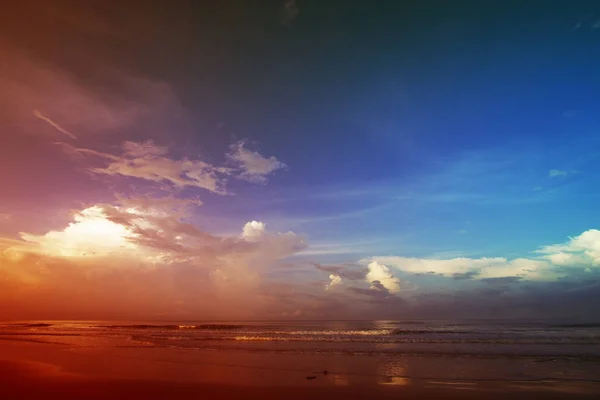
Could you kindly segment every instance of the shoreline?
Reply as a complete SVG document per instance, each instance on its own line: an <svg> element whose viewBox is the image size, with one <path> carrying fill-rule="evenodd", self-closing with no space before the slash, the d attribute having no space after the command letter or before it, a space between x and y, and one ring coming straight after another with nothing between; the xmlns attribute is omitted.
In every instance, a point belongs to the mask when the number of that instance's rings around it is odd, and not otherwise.
<svg viewBox="0 0 600 400"><path fill-rule="evenodd" d="M51 394L64 399L87 398L91 399L140 398L150 399L171 398L254 398L273 399L285 397L293 399L316 398L394 398L400 396L408 398L475 398L498 399L510 396L520 399L537 398L559 399L564 398L597 398L600 394L600 384L588 382L545 380L490 380L427 378L411 378L392 376L376 381L369 376L349 376L343 373L315 374L316 379L308 381L305 370L291 368L286 370L285 362L279 370L246 365L235 365L235 359L229 364L192 363L180 352L174 353L164 349L144 348L134 350L147 357L132 357L128 348L74 348L69 346L6 340L0 340L0 386L7 399L32 399ZM156 353L171 354L171 359L156 358ZM196 358L204 355L193 352ZM227 353L232 359L236 353Z"/></svg>

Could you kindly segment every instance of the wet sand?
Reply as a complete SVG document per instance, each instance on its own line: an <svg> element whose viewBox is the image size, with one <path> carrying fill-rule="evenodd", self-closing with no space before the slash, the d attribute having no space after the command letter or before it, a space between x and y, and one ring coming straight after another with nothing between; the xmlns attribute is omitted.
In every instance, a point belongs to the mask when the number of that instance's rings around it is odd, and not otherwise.
<svg viewBox="0 0 600 400"><path fill-rule="evenodd" d="M395 377L386 380L355 376L350 379L342 374L316 372L308 374L288 361L279 361L279 367L261 369L260 365L244 366L242 355L236 352L218 353L220 361L229 359L228 363L196 362L210 357L210 354L195 354L193 363L181 353L167 349L122 347L118 348L89 347L84 350L56 344L22 342L9 340L0 340L0 398L9 400L50 398L73 399L161 399L165 398L192 399L227 399L260 398L265 399L396 398L470 398L503 399L508 398L526 399L599 398L600 386L595 384L572 382L490 382L447 381L431 379L417 380ZM282 359L272 357L271 362ZM309 381L306 376L316 376Z"/></svg>

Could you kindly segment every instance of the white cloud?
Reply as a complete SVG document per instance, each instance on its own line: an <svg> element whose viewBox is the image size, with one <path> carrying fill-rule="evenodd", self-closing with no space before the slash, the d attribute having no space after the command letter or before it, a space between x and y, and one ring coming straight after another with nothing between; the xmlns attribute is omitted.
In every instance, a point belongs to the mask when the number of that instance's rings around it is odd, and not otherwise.
<svg viewBox="0 0 600 400"><path fill-rule="evenodd" d="M284 168L287 166L274 157L265 157L258 153L249 150L245 148L245 141L239 141L231 146L231 151L227 156L241 171L239 177L254 183L266 183L267 179L266 177L278 169Z"/></svg>
<svg viewBox="0 0 600 400"><path fill-rule="evenodd" d="M375 274L389 274L389 268L406 273L417 274L433 274L460 279L471 279L475 280L516 277L531 280L553 280L567 274L564 269L559 270L555 267L584 267L591 268L600 266L600 230L592 229L572 238L567 243L547 246L535 251L540 256L529 258L508 259L503 257L480 258L457 257L448 259L428 258L415 258L396 256L374 257L362 260L361 264L369 266L368 281L376 280ZM376 279L381 281L385 286L389 288L382 279Z"/></svg>
<svg viewBox="0 0 600 400"><path fill-rule="evenodd" d="M246 239L252 241L260 238L264 233L266 228L266 224L256 221L252 221L244 224L242 236Z"/></svg>
<svg viewBox="0 0 600 400"><path fill-rule="evenodd" d="M383 264L376 261L373 261L368 264L368 272L366 276L366 282L373 284L373 282L377 281L392 293L396 293L400 291L400 283L399 279L393 276L387 266Z"/></svg>
<svg viewBox="0 0 600 400"><path fill-rule="evenodd" d="M561 177L567 176L568 173L567 172L562 170L553 169L549 171L548 176L552 178Z"/></svg>
<svg viewBox="0 0 600 400"><path fill-rule="evenodd" d="M539 277L541 273L548 265L545 261L520 258L521 259L508 260L502 257L490 258L482 258L476 259L461 257L450 259L430 259L412 258L393 256L387 257L374 257L373 260L403 272L426 274L431 273L438 274L451 277L455 274L468 274L475 279L493 278L513 276L518 276L532 278Z"/></svg>
<svg viewBox="0 0 600 400"><path fill-rule="evenodd" d="M342 278L338 275L332 274L329 275L330 282L326 285L325 290L327 290L334 286L339 284L342 282Z"/></svg>
<svg viewBox="0 0 600 400"><path fill-rule="evenodd" d="M538 254L543 254L543 258L547 259L558 265L572 265L590 264L593 266L600 266L600 230L590 229L577 236L571 238L567 243L556 245L546 246L536 251Z"/></svg>
<svg viewBox="0 0 600 400"><path fill-rule="evenodd" d="M550 254L548 254L542 257L546 259L550 262L555 265L561 266L578 265L585 264L587 260L583 257L579 256L569 253L561 252Z"/></svg>

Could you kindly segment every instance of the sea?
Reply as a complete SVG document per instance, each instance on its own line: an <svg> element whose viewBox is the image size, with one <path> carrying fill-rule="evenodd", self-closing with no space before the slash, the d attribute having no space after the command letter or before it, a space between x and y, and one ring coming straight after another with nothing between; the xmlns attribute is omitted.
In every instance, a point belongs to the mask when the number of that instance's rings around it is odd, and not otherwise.
<svg viewBox="0 0 600 400"><path fill-rule="evenodd" d="M600 323L572 323L463 320L456 321L407 320L403 321L241 321L229 322L217 321L120 322L108 321L25 321L0 323L0 340L23 341L62 345L75 351L93 348L134 348L147 349L173 349L182 354L196 354L217 353L228 354L226 360L244 360L248 367L262 367L267 359L273 368L294 365L293 359L314 360L313 364L302 364L309 374L314 369L340 375L372 372L392 381L399 379L493 380L600 382ZM282 364L272 360L288 360Z"/></svg>

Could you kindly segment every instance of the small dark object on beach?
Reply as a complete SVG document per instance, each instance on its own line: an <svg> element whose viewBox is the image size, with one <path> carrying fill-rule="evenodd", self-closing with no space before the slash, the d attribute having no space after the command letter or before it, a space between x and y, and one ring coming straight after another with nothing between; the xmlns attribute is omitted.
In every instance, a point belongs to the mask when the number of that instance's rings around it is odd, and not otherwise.
<svg viewBox="0 0 600 400"><path fill-rule="evenodd" d="M307 376L306 379L308 380L312 380L316 379L316 376Z"/></svg>
<svg viewBox="0 0 600 400"><path fill-rule="evenodd" d="M328 373L327 369L326 371L325 369L323 372L323 375L327 375Z"/></svg>

